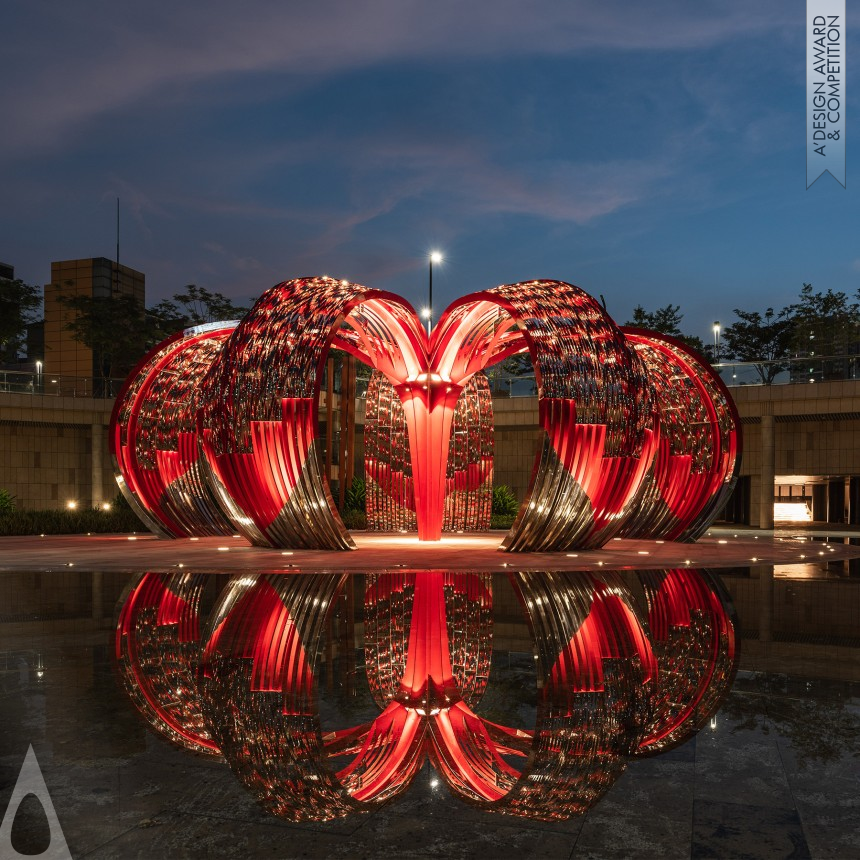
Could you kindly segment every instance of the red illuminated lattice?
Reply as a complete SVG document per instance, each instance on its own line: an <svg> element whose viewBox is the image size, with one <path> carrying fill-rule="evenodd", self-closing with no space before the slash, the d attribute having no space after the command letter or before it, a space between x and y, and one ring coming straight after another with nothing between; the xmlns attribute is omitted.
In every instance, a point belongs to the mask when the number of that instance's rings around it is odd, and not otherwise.
<svg viewBox="0 0 860 860"><path fill-rule="evenodd" d="M738 416L719 377L700 359L674 340L652 333L620 330L596 301L575 286L557 281L531 281L474 293L452 304L429 336L408 303L392 294L329 278L308 278L284 282L267 291L232 332L187 333L158 347L140 366L118 401L110 433L121 484L150 527L162 536L237 531L257 545L302 548L349 549L355 546L335 509L318 453L318 400L325 359L332 345L346 351L381 373L371 391L371 414L377 414L376 438L372 420L368 464L370 516L375 527L410 529L413 517L420 541L439 540L443 527L468 530L485 524L491 494L490 399L478 373L509 356L528 351L536 373L541 440L526 499L501 548L510 551L557 551L600 546L617 534L695 539L725 504L738 468L740 437Z"/></svg>
<svg viewBox="0 0 860 860"><path fill-rule="evenodd" d="M393 387L381 373L375 372L371 377L367 392L364 431L364 457L367 503L367 526L369 530L390 531L413 531L417 530L412 472L405 414ZM491 520L493 467L493 409L488 381L483 373L476 373L466 384L457 402L453 420L447 460L443 531L472 531L489 529Z"/></svg>

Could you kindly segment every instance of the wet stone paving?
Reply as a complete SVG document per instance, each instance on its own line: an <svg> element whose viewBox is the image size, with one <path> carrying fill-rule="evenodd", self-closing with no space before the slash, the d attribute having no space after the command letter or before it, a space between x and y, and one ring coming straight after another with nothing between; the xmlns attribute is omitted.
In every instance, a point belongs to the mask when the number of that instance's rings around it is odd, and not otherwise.
<svg viewBox="0 0 860 860"><path fill-rule="evenodd" d="M173 746L146 726L121 688L113 655L116 624L115 605L135 575L119 571L4 572L0 577L3 612L0 619L0 812L4 817L0 857L41 854L51 844L51 821L34 793L21 800L10 826L5 815L31 744L69 854L75 858L321 857L844 858L860 857L860 577L847 560L841 564L757 566L724 570L722 579L741 621L741 664L730 693L694 738L662 754L633 760L606 793L590 810L561 821L542 821L485 812L451 796L436 771L425 761L407 791L371 812L323 821L293 823L264 812L221 758L204 758ZM494 718L529 724L536 706L521 694L529 668L528 630L502 614L496 622L494 661L485 704ZM351 717L369 704L360 689L334 676L319 678L320 712Z"/></svg>

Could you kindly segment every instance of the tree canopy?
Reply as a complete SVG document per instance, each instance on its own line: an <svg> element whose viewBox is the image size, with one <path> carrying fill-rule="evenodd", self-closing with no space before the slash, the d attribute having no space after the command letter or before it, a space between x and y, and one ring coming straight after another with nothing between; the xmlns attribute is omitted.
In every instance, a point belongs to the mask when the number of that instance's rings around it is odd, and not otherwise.
<svg viewBox="0 0 860 860"><path fill-rule="evenodd" d="M168 334L157 317L147 311L136 298L128 294L117 294L110 296L100 296L59 294L58 300L66 309L72 312L64 327L71 332L73 338L93 352L95 370L104 379L124 377L145 352Z"/></svg>
<svg viewBox="0 0 860 860"><path fill-rule="evenodd" d="M739 319L724 329L722 337L726 356L740 361L755 363L756 370L764 384L771 384L778 374L788 366L779 360L789 358L794 332L794 324L789 309L784 309L775 314L773 308L767 308L764 313L743 310L735 308L734 313Z"/></svg>
<svg viewBox="0 0 860 860"><path fill-rule="evenodd" d="M14 362L25 339L28 325L36 320L36 311L41 305L41 288L26 284L20 279L0 278L0 354L3 361Z"/></svg>
<svg viewBox="0 0 860 860"><path fill-rule="evenodd" d="M804 283L800 292L799 301L786 309L791 315L793 326L791 345L793 353L800 355L839 356L856 352L860 330L860 304L851 300L844 292L828 289L824 292L813 292L812 284Z"/></svg>
<svg viewBox="0 0 860 860"><path fill-rule="evenodd" d="M832 358L820 367L821 374L838 376L844 372L845 357L860 353L860 290L852 297L841 291L816 291L810 283L803 283L796 301L777 311L769 307L762 312L735 308L734 313L737 319L722 330L720 354L723 360L734 360L753 364L763 384L771 384L779 373L790 367L789 359L799 357ZM640 305L635 308L632 319L626 325L650 329L677 337L713 360L714 348L703 344L700 338L682 335L680 327L682 318L679 305L670 305L648 312Z"/></svg>
<svg viewBox="0 0 860 860"><path fill-rule="evenodd" d="M771 384L793 356L842 356L860 353L860 290L853 298L840 291L815 291L811 284L803 283L797 301L777 311L769 307L762 312L734 308L736 320L722 330L721 355L724 359L753 363L763 383ZM216 321L242 318L248 310L220 293L192 284L147 310L127 294L109 297L61 296L60 301L75 314L66 325L76 340L93 350L96 364L105 378L125 375L138 359L157 342L186 327ZM40 302L39 290L17 281L0 280L0 350L18 350L28 323ZM685 334L681 328L683 317L679 306L671 303L650 312L638 304L626 326L648 329L673 336L713 361L715 349L697 336ZM521 374L531 370L528 354L512 356L502 365L506 373Z"/></svg>
<svg viewBox="0 0 860 860"><path fill-rule="evenodd" d="M166 299L147 309L130 294L115 294L111 296L61 295L57 298L72 314L65 326L75 340L92 350L96 369L104 379L123 377L150 348L170 335L189 326L222 320L238 319L247 312L247 308L236 306L228 297L191 284L170 299Z"/></svg>
<svg viewBox="0 0 860 860"><path fill-rule="evenodd" d="M190 283L180 292L175 294L169 299L164 299L149 310L161 320L164 327L177 331L190 326L213 322L240 319L248 312L248 308L236 305L229 298L218 292L212 292L204 288Z"/></svg>
<svg viewBox="0 0 860 860"><path fill-rule="evenodd" d="M697 336L687 335L682 332L680 327L683 316L680 312L680 305L672 305L671 303L652 312L646 311L642 305L637 305L633 312L632 319L623 325L651 330L674 337L707 357L711 357L711 349Z"/></svg>

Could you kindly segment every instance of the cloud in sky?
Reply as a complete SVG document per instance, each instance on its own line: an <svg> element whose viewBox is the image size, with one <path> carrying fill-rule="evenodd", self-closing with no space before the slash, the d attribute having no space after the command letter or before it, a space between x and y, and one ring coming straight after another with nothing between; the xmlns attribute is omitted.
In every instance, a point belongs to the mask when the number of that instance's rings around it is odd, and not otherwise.
<svg viewBox="0 0 860 860"><path fill-rule="evenodd" d="M154 301L191 281L244 298L289 275L327 272L394 289L421 291L427 249L443 244L451 261L440 274L440 294L533 275L566 277L627 306L685 302L691 319L723 318L752 296L774 306L790 301L802 280L848 290L856 255L846 250L859 211L853 196L820 183L807 195L803 188L803 9L778 2L524 2L292 2L88 3L69 6L38 0L16 4L6 19L0 95L0 179L7 205L0 217L0 258L15 264L26 280L43 280L50 260L112 253L115 197L122 197L123 259L147 273L148 292Z"/></svg>
<svg viewBox="0 0 860 860"><path fill-rule="evenodd" d="M80 130L86 120L158 92L171 99L171 89L240 74L277 72L308 79L396 61L440 63L484 57L558 56L581 52L606 52L595 63L612 63L612 50L660 51L699 48L734 38L777 30L784 25L784 7L777 3L735 4L674 2L597 4L573 0L537 4L523 0L468 3L446 1L429 4L420 0L371 0L362 4L344 0L304 4L269 2L153 2L136 6L101 2L61 6L44 1L17 5L6 25L0 110L11 119L0 145L8 155L35 146L62 146L61 135Z"/></svg>

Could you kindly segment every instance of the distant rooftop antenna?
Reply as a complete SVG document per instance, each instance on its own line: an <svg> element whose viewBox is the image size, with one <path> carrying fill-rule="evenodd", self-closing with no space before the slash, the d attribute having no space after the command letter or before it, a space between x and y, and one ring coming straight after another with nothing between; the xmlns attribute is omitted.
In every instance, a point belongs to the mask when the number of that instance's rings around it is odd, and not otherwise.
<svg viewBox="0 0 860 860"><path fill-rule="evenodd" d="M115 287L114 292L119 294L119 277L120 243L120 198L117 196L116 219L116 255L115 278Z"/></svg>

